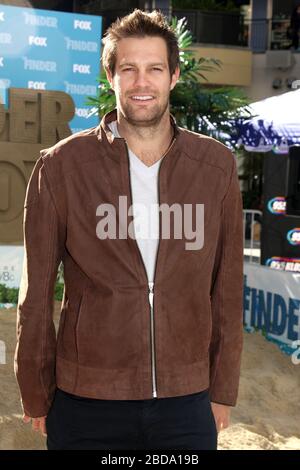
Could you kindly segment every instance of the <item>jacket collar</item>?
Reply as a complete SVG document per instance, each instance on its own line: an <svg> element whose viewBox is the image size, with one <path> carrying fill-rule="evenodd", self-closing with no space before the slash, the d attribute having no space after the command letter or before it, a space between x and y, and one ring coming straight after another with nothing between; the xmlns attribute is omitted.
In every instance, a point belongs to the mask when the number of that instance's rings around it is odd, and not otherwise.
<svg viewBox="0 0 300 470"><path fill-rule="evenodd" d="M99 140L105 140L112 146L118 142L115 141L125 140L122 138L116 138L108 126L109 123L117 120L117 108L114 108L113 110L107 113L103 116L97 129L97 135ZM183 130L177 125L176 119L174 115L170 113L170 122L173 128L174 132L174 138L176 138L176 148L181 142Z"/></svg>

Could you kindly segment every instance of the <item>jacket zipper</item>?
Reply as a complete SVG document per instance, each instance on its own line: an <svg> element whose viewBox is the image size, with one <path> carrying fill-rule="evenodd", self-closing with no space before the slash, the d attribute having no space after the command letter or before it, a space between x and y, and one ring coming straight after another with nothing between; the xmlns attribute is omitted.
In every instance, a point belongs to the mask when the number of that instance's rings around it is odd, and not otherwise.
<svg viewBox="0 0 300 470"><path fill-rule="evenodd" d="M155 342L154 335L155 337L154 320L154 282L148 281L148 295L150 310L150 331L151 353L151 362L152 394L153 398L157 398L156 370L155 347ZM133 203L132 196L131 184L130 175L130 162L127 142L124 138L125 143L128 165L129 187L130 192L131 204ZM159 239L155 263L154 280L156 276L157 262L159 248L161 236L161 223L159 229ZM147 271L139 248L135 239L136 244L143 267L147 281L148 279ZM159 183L161 164L158 171L158 208L160 205L160 187ZM176 137L174 137L173 141L166 152L161 159L168 153L173 146L176 140Z"/></svg>
<svg viewBox="0 0 300 470"><path fill-rule="evenodd" d="M149 293L150 315L150 321L151 343L151 358L152 380L152 394L155 399L157 396L156 373L155 356L154 332L154 311L153 307L154 295L154 282L150 282L148 283L149 289Z"/></svg>

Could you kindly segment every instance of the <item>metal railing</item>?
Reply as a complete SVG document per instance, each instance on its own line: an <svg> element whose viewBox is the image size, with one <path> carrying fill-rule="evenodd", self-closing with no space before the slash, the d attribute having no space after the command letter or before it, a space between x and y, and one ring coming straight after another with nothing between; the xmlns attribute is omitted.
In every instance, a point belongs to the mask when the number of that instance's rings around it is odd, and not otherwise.
<svg viewBox="0 0 300 470"><path fill-rule="evenodd" d="M199 43L242 46L246 46L244 39L244 17L239 13L232 13L213 11L215 12L203 11L192 9L185 10L181 9L172 9L172 16L175 16L179 19L185 17L187 20L187 25L191 32L193 37L193 42Z"/></svg>
<svg viewBox="0 0 300 470"><path fill-rule="evenodd" d="M261 259L260 239L261 229L262 215L262 211L257 210L243 209L243 222L244 244L244 257L245 261L249 261L251 263L260 263ZM258 223L259 231L259 235L257 238L257 233L255 233L255 227Z"/></svg>
<svg viewBox="0 0 300 470"><path fill-rule="evenodd" d="M264 52L267 50L287 50L291 48L292 44L292 39L289 37L288 32L290 24L290 19L273 19L261 18L263 19L248 20L244 22L244 33L247 38L248 44L252 51L257 52Z"/></svg>
<svg viewBox="0 0 300 470"><path fill-rule="evenodd" d="M185 17L187 20L187 27L191 31L194 43L244 47L250 49L255 52L264 52L269 49L289 49L292 44L292 40L288 38L288 28L290 24L290 18L282 19L270 19L266 18L250 19L238 12L214 11L205 11L194 9L172 9L171 16L175 16L179 19ZM122 9L118 8L113 9L103 8L103 2L95 3L85 2L81 7L82 12L87 13L101 15L103 19L102 35L107 29L118 17L124 16L133 10L128 6L130 2L124 4Z"/></svg>
<svg viewBox="0 0 300 470"><path fill-rule="evenodd" d="M215 12L206 12L198 10L181 10L173 9L173 15L179 18L186 17L188 27L191 31L193 36L193 41L197 43L239 46L249 48L255 52L264 52L269 49L278 49L282 50L291 48L292 41L288 36L288 29L290 25L290 18L281 19L271 19L265 18L249 19L239 13Z"/></svg>

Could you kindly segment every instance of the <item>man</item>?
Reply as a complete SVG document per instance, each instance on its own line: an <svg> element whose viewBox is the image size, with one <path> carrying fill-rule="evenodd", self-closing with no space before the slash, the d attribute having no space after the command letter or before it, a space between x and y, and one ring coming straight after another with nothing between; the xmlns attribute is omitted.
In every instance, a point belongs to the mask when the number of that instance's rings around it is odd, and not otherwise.
<svg viewBox="0 0 300 470"><path fill-rule="evenodd" d="M18 340L15 369L21 392L25 423L32 420L33 427L47 434L47 449L217 449L217 433L229 425L230 407L236 406L242 345L242 302L243 266L242 202L234 156L224 145L213 139L178 127L169 110L169 95L179 77L179 54L176 36L159 12L146 13L136 10L111 26L106 34L102 59L110 83L116 95L116 109L104 116L99 126L75 134L42 151L29 180L24 208L24 233L25 249L24 270L18 305ZM60 260L64 265L65 288L57 340L53 322L53 289ZM192 242L189 230L173 233L183 224L186 229L196 213L196 240ZM174 218L166 216L166 209L174 209ZM198 219L204 206L204 217Z"/></svg>

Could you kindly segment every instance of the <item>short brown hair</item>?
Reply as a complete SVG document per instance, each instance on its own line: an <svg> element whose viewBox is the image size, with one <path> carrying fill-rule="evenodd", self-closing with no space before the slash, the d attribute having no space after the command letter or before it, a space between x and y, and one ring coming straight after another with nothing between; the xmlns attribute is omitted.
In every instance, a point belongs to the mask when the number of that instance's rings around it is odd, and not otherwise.
<svg viewBox="0 0 300 470"><path fill-rule="evenodd" d="M178 40L175 32L168 23L166 18L160 11L156 10L149 13L136 8L133 12L121 18L118 18L107 30L102 41L104 45L102 56L102 63L105 69L110 71L113 76L115 72L117 45L118 41L124 38L135 37L141 38L146 36L159 37L163 38L167 44L169 72L171 76L175 71L176 67L179 66L179 51Z"/></svg>

